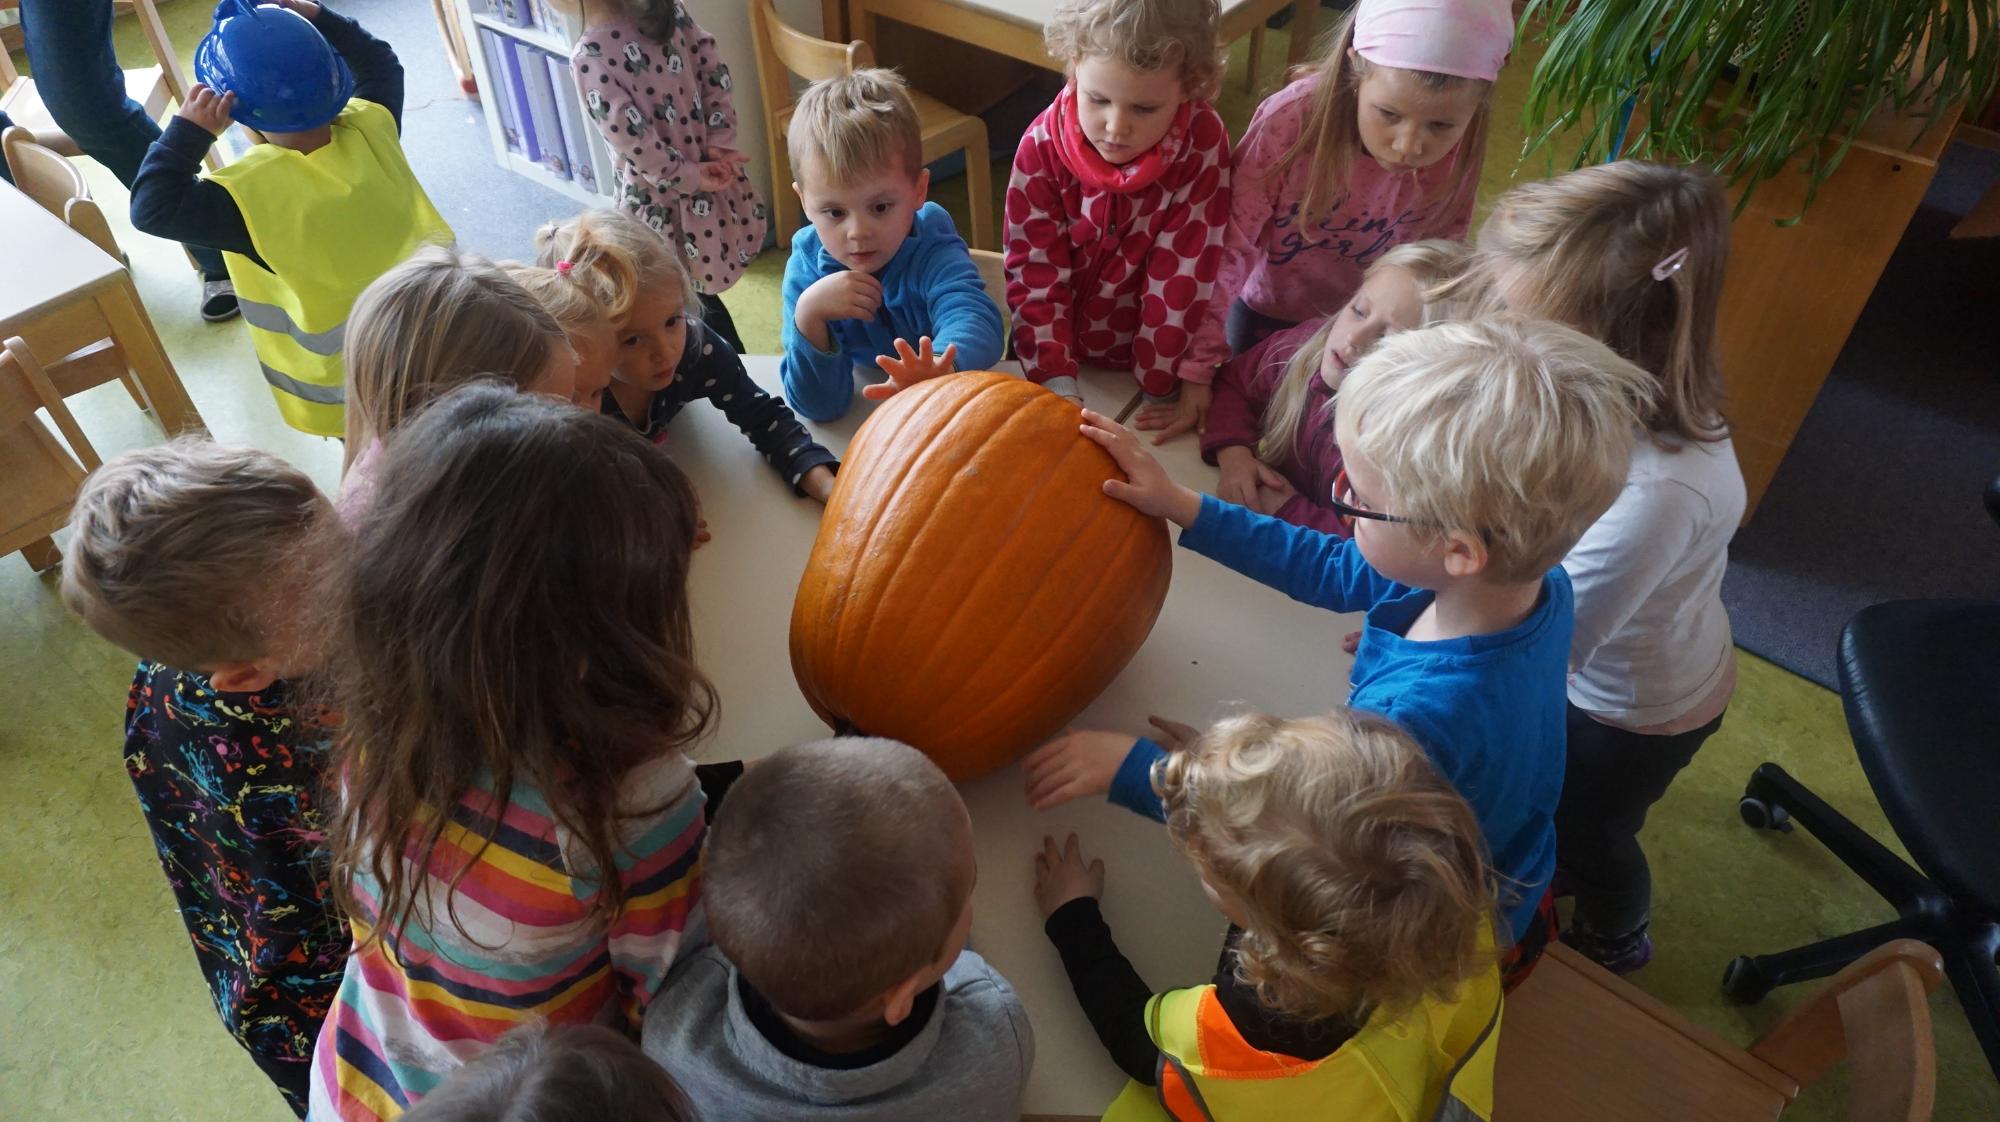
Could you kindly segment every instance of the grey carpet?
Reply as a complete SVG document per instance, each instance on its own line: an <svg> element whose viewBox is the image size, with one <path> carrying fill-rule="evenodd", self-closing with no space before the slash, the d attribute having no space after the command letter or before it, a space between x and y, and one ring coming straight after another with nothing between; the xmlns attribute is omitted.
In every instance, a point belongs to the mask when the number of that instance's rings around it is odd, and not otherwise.
<svg viewBox="0 0 2000 1122"><path fill-rule="evenodd" d="M2000 174L2000 153L1953 145L1753 519L1735 538L1722 592L1739 645L1823 685L1837 689L1836 652L1839 632L1854 611L1882 600L1927 597L2000 598L2000 531L1983 511L1982 490L2000 471L2000 239L1949 240L1948 231Z"/></svg>

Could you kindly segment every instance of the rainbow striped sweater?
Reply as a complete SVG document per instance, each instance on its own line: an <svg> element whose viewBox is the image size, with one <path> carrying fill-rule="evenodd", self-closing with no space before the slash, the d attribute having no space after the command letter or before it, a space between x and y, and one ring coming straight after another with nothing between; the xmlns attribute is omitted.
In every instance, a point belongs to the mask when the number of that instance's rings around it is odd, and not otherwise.
<svg viewBox="0 0 2000 1122"><path fill-rule="evenodd" d="M425 878L431 907L421 898L411 923L354 953L315 1048L309 1120L364 1122L393 1119L515 1025L539 1019L557 1023L610 1023L632 1032L687 938L699 894L699 855L704 831L703 796L687 759L677 753L637 768L625 782L625 805L641 813L623 820L616 872L626 891L626 906L607 926L588 917L600 890L579 844L556 822L538 791L517 788L503 807L483 782L460 799ZM367 944L377 913L373 880L356 884L355 946ZM447 906L444 889L498 819L491 844L466 870Z"/></svg>

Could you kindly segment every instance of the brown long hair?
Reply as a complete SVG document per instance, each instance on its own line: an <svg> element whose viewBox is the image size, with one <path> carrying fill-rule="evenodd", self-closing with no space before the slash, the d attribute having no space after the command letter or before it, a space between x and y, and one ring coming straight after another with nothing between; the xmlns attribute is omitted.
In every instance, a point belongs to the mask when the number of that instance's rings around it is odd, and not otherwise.
<svg viewBox="0 0 2000 1122"><path fill-rule="evenodd" d="M1356 17L1360 4L1355 4L1328 35L1322 59L1294 72L1297 79L1316 81L1304 126L1296 143L1283 154L1271 175L1280 179L1300 159L1309 161L1307 195L1300 205L1300 224L1309 226L1323 219L1343 200L1357 153L1366 158L1358 126L1358 90L1373 64L1352 53ZM1480 103L1450 155L1456 171L1447 189L1424 202L1440 206L1457 197L1478 179L1483 162L1494 83L1427 71L1412 70L1427 89L1444 89L1473 82L1483 87Z"/></svg>
<svg viewBox="0 0 2000 1122"><path fill-rule="evenodd" d="M1707 169L1623 159L1520 185L1502 195L1477 236L1474 266L1461 278L1477 314L1506 309L1563 323L1596 338L1659 380L1661 392L1642 420L1649 432L1688 441L1717 441L1727 436L1726 390L1717 349L1716 325L1730 242L1729 205L1719 181ZM1657 279L1654 270L1685 249L1681 263Z"/></svg>
<svg viewBox="0 0 2000 1122"><path fill-rule="evenodd" d="M666 455L626 426L563 402L486 381L454 390L401 429L387 447L376 501L359 526L338 587L343 610L334 629L335 691L345 717L335 770L344 787L333 836L336 882L351 911L359 877L375 885L374 934L436 924L437 901L422 909L424 871L447 852L440 842L456 802L489 776L495 810L484 816L476 851L451 873L443 909L448 915L458 882L491 843L501 813L517 789L539 791L554 818L576 838L599 885L596 919L611 919L625 902L613 859L619 818L650 810L620 806L620 783L634 767L690 745L708 730L717 708L713 688L695 665L686 582L697 517L693 487Z"/></svg>

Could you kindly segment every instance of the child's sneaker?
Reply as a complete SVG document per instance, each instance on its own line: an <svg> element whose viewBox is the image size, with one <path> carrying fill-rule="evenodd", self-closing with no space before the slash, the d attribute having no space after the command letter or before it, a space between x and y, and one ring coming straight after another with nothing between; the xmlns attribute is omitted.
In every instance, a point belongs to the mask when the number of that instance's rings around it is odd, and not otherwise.
<svg viewBox="0 0 2000 1122"><path fill-rule="evenodd" d="M1649 964L1654 952L1652 941L1644 928L1626 937L1603 941L1590 934L1572 927L1561 934L1561 941L1614 974L1623 975L1636 971Z"/></svg>

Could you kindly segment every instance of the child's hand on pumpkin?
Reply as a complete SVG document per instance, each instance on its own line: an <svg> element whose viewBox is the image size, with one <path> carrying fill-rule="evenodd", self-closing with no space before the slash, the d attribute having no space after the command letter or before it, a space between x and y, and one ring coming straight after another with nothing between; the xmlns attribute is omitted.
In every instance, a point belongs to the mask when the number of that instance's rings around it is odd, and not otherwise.
<svg viewBox="0 0 2000 1122"><path fill-rule="evenodd" d="M1045 836L1043 846L1034 859L1036 877L1034 891L1038 907L1045 919L1065 904L1079 898L1101 899L1106 879L1102 859L1086 862L1081 852L1077 835L1072 832L1059 850L1052 837Z"/></svg>
<svg viewBox="0 0 2000 1122"><path fill-rule="evenodd" d="M1184 528L1192 524L1199 515L1201 503L1199 494L1171 479L1155 457L1143 447L1132 433L1105 415L1085 408L1081 433L1108 451L1128 480L1109 479L1102 485L1106 494L1129 504L1147 515L1167 518Z"/></svg>
<svg viewBox="0 0 2000 1122"><path fill-rule="evenodd" d="M1184 382L1178 399L1174 402L1145 406L1138 411L1135 419L1136 427L1146 431L1159 430L1152 443L1158 445L1178 435L1192 430L1198 433L1205 431L1206 416L1212 400L1212 390L1208 384Z"/></svg>
<svg viewBox="0 0 2000 1122"><path fill-rule="evenodd" d="M175 115L200 127L212 135L218 135L227 130L233 119L232 114L237 99L234 92L220 94L204 84L197 83L190 88L187 97Z"/></svg>
<svg viewBox="0 0 2000 1122"><path fill-rule="evenodd" d="M798 486L807 496L824 505L829 499L834 486L835 476L830 466L822 464L814 467L804 474L799 481Z"/></svg>
<svg viewBox="0 0 2000 1122"><path fill-rule="evenodd" d="M921 336L918 348L913 349L906 339L897 338L894 342L898 357L876 356L876 364L889 376L890 382L865 386L861 392L867 400L883 400L922 381L951 374L955 371L956 344L948 344L941 355L934 355L930 336Z"/></svg>
<svg viewBox="0 0 2000 1122"><path fill-rule="evenodd" d="M1136 743L1136 738L1128 734L1097 731L1066 731L1062 735L1033 751L1023 761L1027 799L1034 810L1045 810L1077 798L1106 795L1121 765Z"/></svg>

